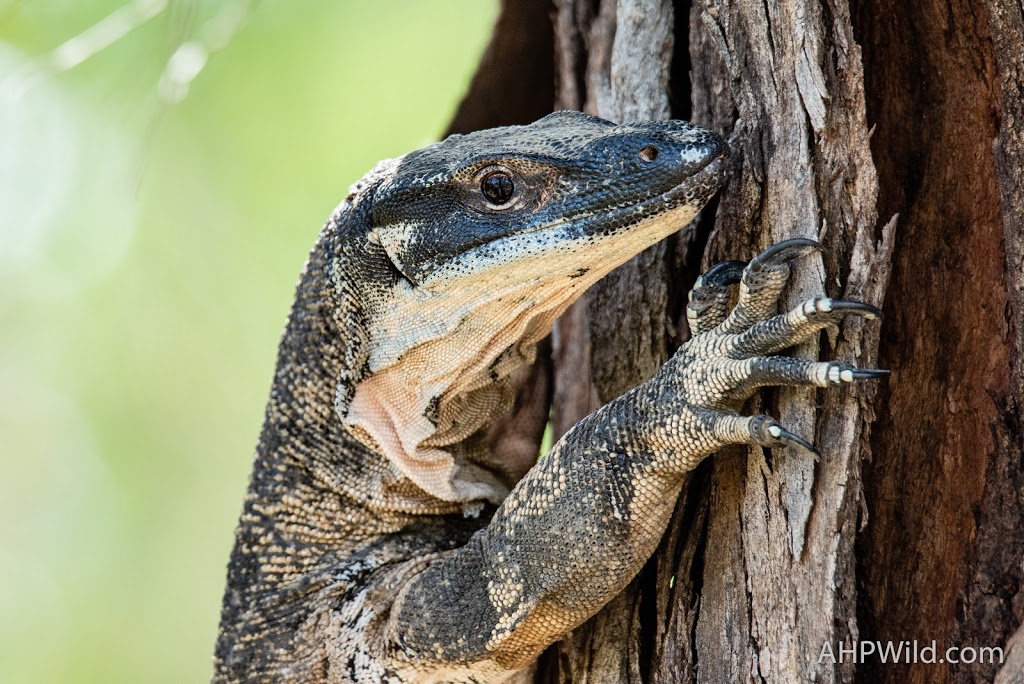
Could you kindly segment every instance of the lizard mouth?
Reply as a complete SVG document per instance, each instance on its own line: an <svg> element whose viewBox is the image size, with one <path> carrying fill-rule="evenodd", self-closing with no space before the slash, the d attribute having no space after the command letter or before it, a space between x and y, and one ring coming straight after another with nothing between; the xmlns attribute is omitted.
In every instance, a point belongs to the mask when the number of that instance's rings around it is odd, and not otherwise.
<svg viewBox="0 0 1024 684"><path fill-rule="evenodd" d="M694 216L725 183L728 170L727 166L729 157L727 148L723 148L719 153L713 156L700 168L667 190L635 203L606 212L592 212L569 219L568 223L576 223L591 218L598 217L596 221L583 225L584 234L593 236L621 234L648 220L686 206L691 207Z"/></svg>
<svg viewBox="0 0 1024 684"><path fill-rule="evenodd" d="M724 175L726 169L726 165L728 157L725 153L715 157L702 169L698 172L697 176L708 175Z"/></svg>

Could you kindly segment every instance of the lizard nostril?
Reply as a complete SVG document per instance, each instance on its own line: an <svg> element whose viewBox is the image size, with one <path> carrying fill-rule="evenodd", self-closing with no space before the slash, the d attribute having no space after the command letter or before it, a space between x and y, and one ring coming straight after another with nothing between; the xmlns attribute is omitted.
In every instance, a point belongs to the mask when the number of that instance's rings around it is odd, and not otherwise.
<svg viewBox="0 0 1024 684"><path fill-rule="evenodd" d="M652 162L657 159L659 152L656 147L649 145L639 150L639 157L646 162Z"/></svg>

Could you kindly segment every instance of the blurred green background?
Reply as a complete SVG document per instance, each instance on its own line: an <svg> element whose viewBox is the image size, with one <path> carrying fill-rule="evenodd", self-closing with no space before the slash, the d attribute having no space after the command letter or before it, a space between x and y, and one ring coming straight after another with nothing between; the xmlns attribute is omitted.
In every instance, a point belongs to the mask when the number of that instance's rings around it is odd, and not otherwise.
<svg viewBox="0 0 1024 684"><path fill-rule="evenodd" d="M300 268L321 224L353 183L379 159L400 154L437 139L462 95L497 14L497 0L247 1L151 0L0 0L0 682L199 682L208 680L226 564L273 368L276 347ZM121 32L124 37L75 65ZM99 22L99 28L54 51Z"/></svg>

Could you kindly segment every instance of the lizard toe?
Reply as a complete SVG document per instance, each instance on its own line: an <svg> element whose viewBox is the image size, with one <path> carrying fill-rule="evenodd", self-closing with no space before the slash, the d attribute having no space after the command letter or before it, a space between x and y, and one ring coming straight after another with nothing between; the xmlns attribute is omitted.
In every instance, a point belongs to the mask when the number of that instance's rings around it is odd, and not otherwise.
<svg viewBox="0 0 1024 684"><path fill-rule="evenodd" d="M849 300L835 300L828 298L811 298L788 312L754 324L745 331L734 336L730 341L728 354L736 358L743 358L758 354L771 354L801 343L825 327L839 323L847 316L854 315L871 320L879 319L882 314L878 308L866 303Z"/></svg>
<svg viewBox="0 0 1024 684"><path fill-rule="evenodd" d="M820 243L814 240L803 238L791 238L771 245L759 254L749 263L748 270L753 273L765 269L777 269L800 257L816 251L822 251L823 247Z"/></svg>
<svg viewBox="0 0 1024 684"><path fill-rule="evenodd" d="M789 447L799 448L813 455L816 461L821 455L813 444L785 428L772 418L767 416L756 416L764 419L760 424L759 439L757 443L762 446L770 448Z"/></svg>
<svg viewBox="0 0 1024 684"><path fill-rule="evenodd" d="M708 432L713 435L718 447L732 444L749 445L756 445L768 448L797 447L818 457L818 452L814 445L783 427L775 418L765 415L743 416L731 411L704 411L704 419Z"/></svg>
<svg viewBox="0 0 1024 684"><path fill-rule="evenodd" d="M821 250L821 245L816 241L804 238L792 238L772 245L753 258L743 270L739 297L736 306L722 325L723 331L727 333L739 333L753 325L768 318L776 313L780 296L789 278L791 262L798 258Z"/></svg>
<svg viewBox="0 0 1024 684"><path fill-rule="evenodd" d="M724 321L728 313L728 305L730 296L729 287L740 282L746 263L739 261L726 261L716 265L699 277L690 291L686 311L687 319L692 335L700 334L716 327Z"/></svg>

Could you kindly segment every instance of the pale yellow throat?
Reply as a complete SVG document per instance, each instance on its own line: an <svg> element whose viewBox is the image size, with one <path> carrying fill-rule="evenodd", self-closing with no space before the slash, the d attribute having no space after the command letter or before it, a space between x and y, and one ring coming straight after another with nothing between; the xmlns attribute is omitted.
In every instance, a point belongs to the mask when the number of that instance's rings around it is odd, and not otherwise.
<svg viewBox="0 0 1024 684"><path fill-rule="evenodd" d="M695 212L669 212L615 238L594 238L585 245L549 246L529 256L476 269L462 269L427 288L406 288L372 324L369 375L358 384L344 420L351 433L388 458L398 481L403 475L432 497L455 505L477 501L502 502L512 484L503 480L498 464L489 463L484 440L473 437L511 406L513 398L508 377L517 367L534 362L537 343L549 333L556 318L594 282L636 253L681 227ZM588 266L581 275L580 263Z"/></svg>

